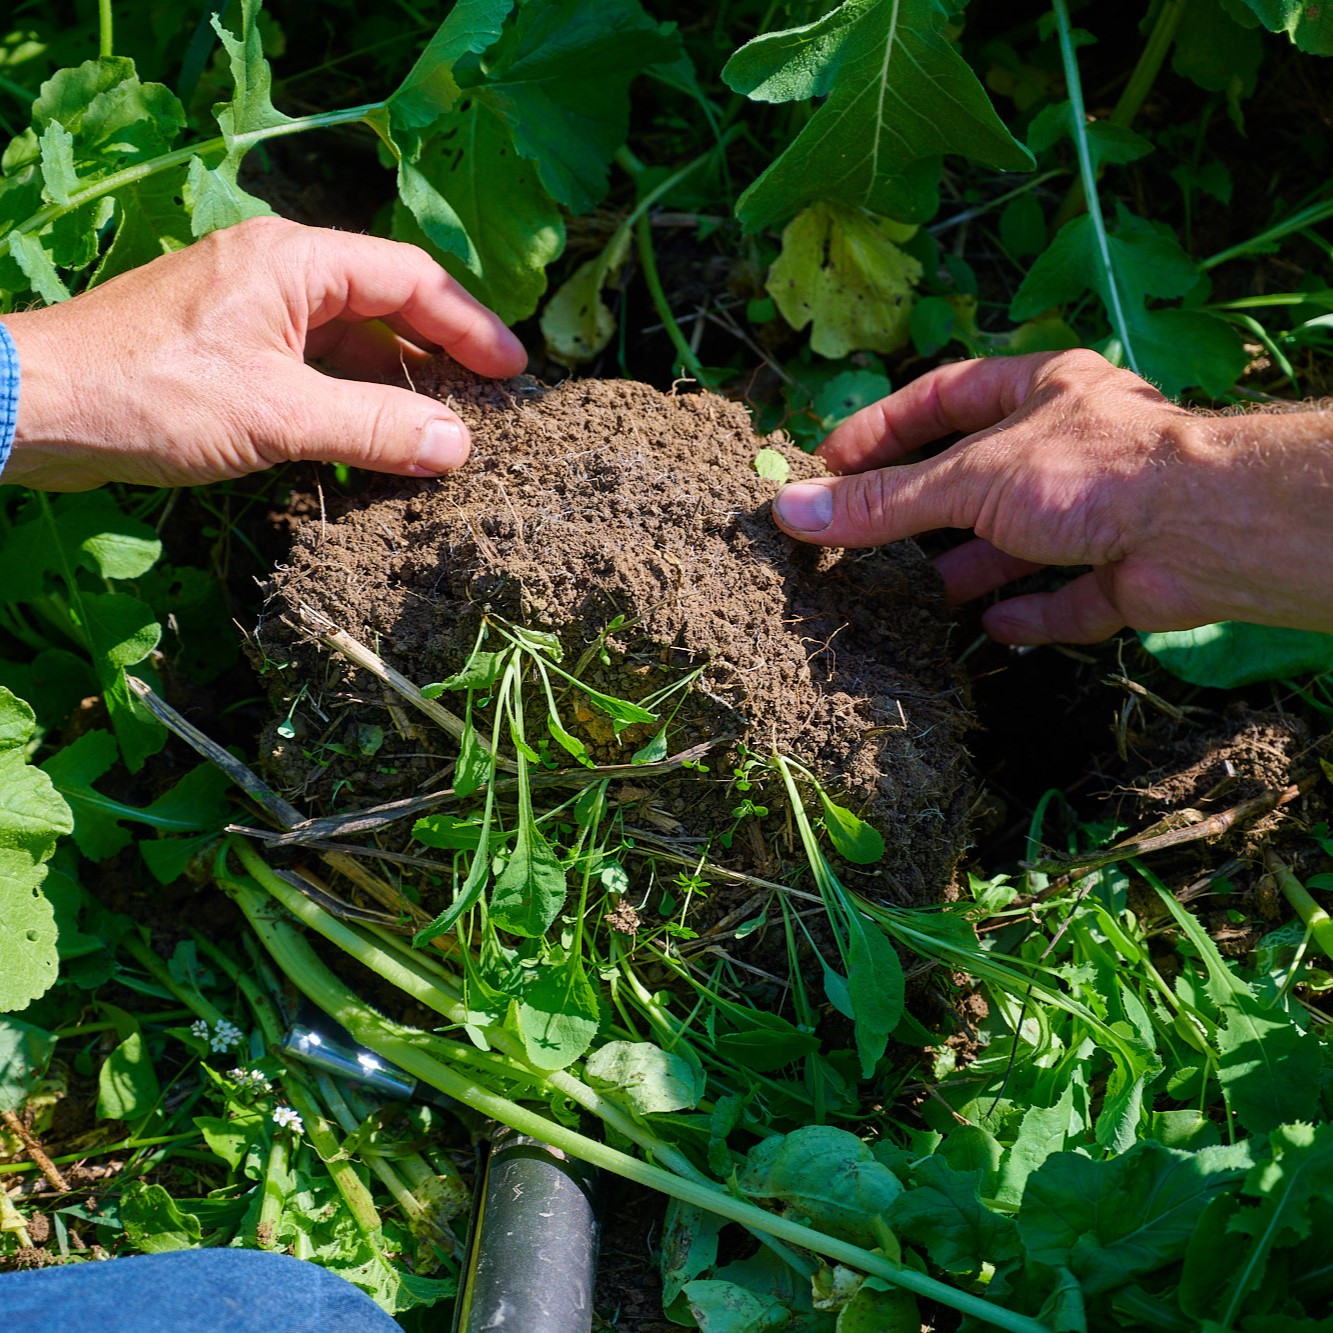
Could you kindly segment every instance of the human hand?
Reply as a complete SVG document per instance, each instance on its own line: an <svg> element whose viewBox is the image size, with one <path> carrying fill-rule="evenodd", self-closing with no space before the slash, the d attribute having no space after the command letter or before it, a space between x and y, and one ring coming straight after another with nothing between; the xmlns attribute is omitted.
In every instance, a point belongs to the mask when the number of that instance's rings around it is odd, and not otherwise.
<svg viewBox="0 0 1333 1333"><path fill-rule="evenodd" d="M967 601L1045 565L1091 565L1095 568L1057 591L1010 598L987 609L982 625L995 638L1010 643L1093 642L1127 626L1143 630L1185 629L1223 619L1333 631L1333 544L1326 539L1333 488L1333 417L1319 412L1203 418L1171 403L1146 382L1088 350L961 362L938 368L838 425L817 451L838 476L784 487L773 505L778 524L793 537L825 545L865 548L943 527L972 528L977 537L936 560L951 601ZM931 459L903 466L883 466L955 432L965 437Z"/></svg>
<svg viewBox="0 0 1333 1333"><path fill-rule="evenodd" d="M22 379L14 449L1 481L60 491L86 490L111 481L178 487L243 476L288 459L327 460L413 477L433 477L461 465L470 447L466 427L447 406L404 388L366 381L397 378L440 348L482 376L511 376L527 361L519 340L419 248L386 240L301 226L276 218L258 218L214 234L57 306L4 317L19 352ZM322 374L305 363L316 358L349 380Z"/></svg>

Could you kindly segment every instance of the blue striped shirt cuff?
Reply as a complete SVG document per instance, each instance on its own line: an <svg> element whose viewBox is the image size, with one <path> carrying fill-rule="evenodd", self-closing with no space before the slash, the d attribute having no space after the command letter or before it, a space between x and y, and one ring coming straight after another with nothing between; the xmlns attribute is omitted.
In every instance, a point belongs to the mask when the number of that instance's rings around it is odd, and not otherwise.
<svg viewBox="0 0 1333 1333"><path fill-rule="evenodd" d="M19 361L17 349L6 326L0 321L0 474L8 460L16 432L19 395Z"/></svg>

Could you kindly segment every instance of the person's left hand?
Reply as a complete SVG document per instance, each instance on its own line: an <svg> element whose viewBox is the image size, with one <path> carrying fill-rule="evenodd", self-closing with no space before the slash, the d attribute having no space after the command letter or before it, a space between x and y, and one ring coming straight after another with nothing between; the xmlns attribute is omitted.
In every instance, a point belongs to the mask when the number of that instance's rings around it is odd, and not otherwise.
<svg viewBox="0 0 1333 1333"><path fill-rule="evenodd" d="M87 490L111 481L167 486L191 485L251 474L287 459L327 460L413 477L435 477L462 464L470 448L467 430L448 406L405 388L371 382L399 377L440 349L482 376L510 376L522 371L527 359L518 339L419 248L386 240L301 226L275 218L258 218L212 235L60 305L4 317L20 356L21 381L15 446L0 481L59 491ZM347 380L319 373L306 359L319 359Z"/></svg>

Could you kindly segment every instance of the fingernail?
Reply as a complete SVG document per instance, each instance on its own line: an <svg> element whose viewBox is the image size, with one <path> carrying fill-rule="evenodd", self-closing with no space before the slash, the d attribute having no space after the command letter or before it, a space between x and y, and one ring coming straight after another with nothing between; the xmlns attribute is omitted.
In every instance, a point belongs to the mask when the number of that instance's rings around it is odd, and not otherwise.
<svg viewBox="0 0 1333 1333"><path fill-rule="evenodd" d="M435 420L427 425L423 434L422 444L416 459L416 470L421 474L439 474L454 470L464 462L468 452L468 439L465 429L458 423L446 420Z"/></svg>
<svg viewBox="0 0 1333 1333"><path fill-rule="evenodd" d="M774 500L774 508L783 525L796 531L813 533L825 529L831 522L833 515L833 498L831 490L827 487L810 483L796 483L783 488Z"/></svg>

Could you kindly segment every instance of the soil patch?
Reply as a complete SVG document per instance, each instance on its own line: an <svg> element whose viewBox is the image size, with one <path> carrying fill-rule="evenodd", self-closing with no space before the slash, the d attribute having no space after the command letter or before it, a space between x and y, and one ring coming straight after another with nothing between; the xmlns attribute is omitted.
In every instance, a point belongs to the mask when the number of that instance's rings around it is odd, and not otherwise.
<svg viewBox="0 0 1333 1333"><path fill-rule="evenodd" d="M446 775L453 745L387 707L381 684L309 642L292 626L301 605L315 607L419 685L442 679L464 662L486 614L559 636L568 666L604 692L638 700L702 666L667 735L671 752L713 740L707 770L619 789L675 834L702 838L731 827L738 796L734 770L748 759L784 753L809 766L834 795L881 829L889 851L879 866L847 873L861 887L903 904L944 898L965 841L972 790L962 738L971 721L949 646L949 616L930 566L911 542L872 552L825 551L793 542L776 529L767 510L777 484L756 474L754 456L764 446L780 451L795 478L818 475L822 465L779 439L758 440L742 407L708 394L664 395L644 385L620 381L570 381L550 390L527 378L503 384L476 382L441 360L416 387L450 401L473 429L474 457L462 472L438 483L387 482L379 493L351 502L343 514L302 524L258 636L282 719L290 712L296 739L266 735L269 768L295 803L312 815L407 796ZM649 733L634 727L620 736L574 692L561 702L562 717L599 763L624 763ZM793 845L771 778L762 797L771 810L760 837L737 831L730 859L768 878L776 842ZM369 763L357 739L380 727L388 738Z"/></svg>

